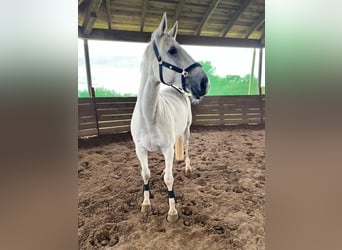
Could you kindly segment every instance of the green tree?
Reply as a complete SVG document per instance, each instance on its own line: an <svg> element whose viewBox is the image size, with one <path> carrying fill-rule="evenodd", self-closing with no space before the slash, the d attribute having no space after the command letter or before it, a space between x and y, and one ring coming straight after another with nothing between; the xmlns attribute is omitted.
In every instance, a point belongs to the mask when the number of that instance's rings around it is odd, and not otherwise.
<svg viewBox="0 0 342 250"><path fill-rule="evenodd" d="M199 63L201 64L201 65L204 71L209 75L214 75L216 71L216 68L212 65L210 61L204 61Z"/></svg>
<svg viewBox="0 0 342 250"><path fill-rule="evenodd" d="M216 69L210 61L200 62L204 71L206 72L210 81L210 87L207 95L247 95L248 93L249 82L250 78L250 73L244 76L234 75L227 75L223 77L216 74ZM258 82L257 78L253 75L251 89L251 94L258 94Z"/></svg>

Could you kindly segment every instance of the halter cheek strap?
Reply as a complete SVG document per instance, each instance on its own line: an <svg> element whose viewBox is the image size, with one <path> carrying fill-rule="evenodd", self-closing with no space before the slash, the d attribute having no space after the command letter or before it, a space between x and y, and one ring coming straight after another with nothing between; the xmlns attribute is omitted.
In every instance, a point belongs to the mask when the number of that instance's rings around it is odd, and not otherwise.
<svg viewBox="0 0 342 250"><path fill-rule="evenodd" d="M162 60L155 42L154 40L152 44L154 52L159 64L159 73L160 81L164 84L168 86L170 86L177 90L179 93L184 94L184 91L188 92L186 89L185 82L185 78L187 78L189 73L193 68L197 67L201 67L201 65L200 64L196 62L184 69L182 69L174 65L169 63ZM181 74L182 82L182 88L180 88L171 83L165 83L165 82L163 78L163 67L165 67L176 72Z"/></svg>

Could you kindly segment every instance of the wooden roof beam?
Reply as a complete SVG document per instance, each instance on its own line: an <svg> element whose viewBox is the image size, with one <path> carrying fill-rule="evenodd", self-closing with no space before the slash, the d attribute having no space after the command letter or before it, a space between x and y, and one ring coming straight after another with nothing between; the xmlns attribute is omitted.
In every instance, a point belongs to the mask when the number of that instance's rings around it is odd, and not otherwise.
<svg viewBox="0 0 342 250"><path fill-rule="evenodd" d="M111 15L110 4L110 0L106 0L105 4L107 16L108 24L108 29L112 29L112 24L111 26L112 22Z"/></svg>
<svg viewBox="0 0 342 250"><path fill-rule="evenodd" d="M177 41L181 44L195 45L208 46L220 46L225 47L229 46L234 47L259 48L265 47L258 39L249 39L235 38L217 37L201 36L189 35L185 35L177 34ZM152 32L127 31L121 30L93 29L92 34L84 34L81 27L79 27L78 32L78 37L85 39L103 40L116 41L141 42L146 43L150 42Z"/></svg>
<svg viewBox="0 0 342 250"><path fill-rule="evenodd" d="M102 0L90 0L88 4L86 9L82 27L83 27L83 32L86 34L90 34L93 28L93 26L97 18L97 12L102 2Z"/></svg>
<svg viewBox="0 0 342 250"><path fill-rule="evenodd" d="M85 21L83 25L83 32L86 34L90 34L92 30L97 18L97 14L95 12L91 12L85 19Z"/></svg>
<svg viewBox="0 0 342 250"><path fill-rule="evenodd" d="M216 0L212 1L210 6L205 15L202 19L200 23L195 32L195 35L200 35L202 31L202 30L210 19L213 13L217 7L220 1L221 0Z"/></svg>
<svg viewBox="0 0 342 250"><path fill-rule="evenodd" d="M258 19L258 20L254 22L254 23L247 32L245 36L246 39L261 25L265 22L265 17L264 12Z"/></svg>
<svg viewBox="0 0 342 250"><path fill-rule="evenodd" d="M225 37L228 33L236 21L240 16L243 12L249 5L252 1L253 0L245 0L241 6L238 10L225 26L222 33L221 34L222 37Z"/></svg>
<svg viewBox="0 0 342 250"><path fill-rule="evenodd" d="M141 20L140 29L141 33L143 31L144 27L146 12L148 4L148 0L144 0L143 4L143 8L141 16Z"/></svg>
<svg viewBox="0 0 342 250"><path fill-rule="evenodd" d="M176 21L177 20L179 19L181 12L183 9L185 2L185 0L180 0L177 5L174 17L172 19L170 27L174 27L173 26Z"/></svg>

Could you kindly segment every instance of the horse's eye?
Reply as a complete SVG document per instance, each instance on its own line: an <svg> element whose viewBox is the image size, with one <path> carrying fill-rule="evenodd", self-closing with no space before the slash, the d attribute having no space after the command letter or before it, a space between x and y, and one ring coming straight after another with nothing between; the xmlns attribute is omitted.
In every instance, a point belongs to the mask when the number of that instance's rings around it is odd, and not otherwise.
<svg viewBox="0 0 342 250"><path fill-rule="evenodd" d="M177 53L177 49L175 47L171 47L168 51L168 53L172 54L176 54Z"/></svg>

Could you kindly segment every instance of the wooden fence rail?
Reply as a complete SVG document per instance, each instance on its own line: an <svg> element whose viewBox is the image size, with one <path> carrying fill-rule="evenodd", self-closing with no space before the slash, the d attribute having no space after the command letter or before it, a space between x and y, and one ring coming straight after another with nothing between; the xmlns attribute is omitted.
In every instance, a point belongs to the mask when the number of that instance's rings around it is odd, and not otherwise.
<svg viewBox="0 0 342 250"><path fill-rule="evenodd" d="M192 112L193 118L192 125L200 125L204 126L223 125L260 124L265 122L265 95L261 96L207 96L197 105L192 105ZM103 134L110 134L121 133L130 131L130 124L133 111L136 101L136 97L117 97L103 98L99 97L94 99L90 98L78 98L79 137Z"/></svg>

